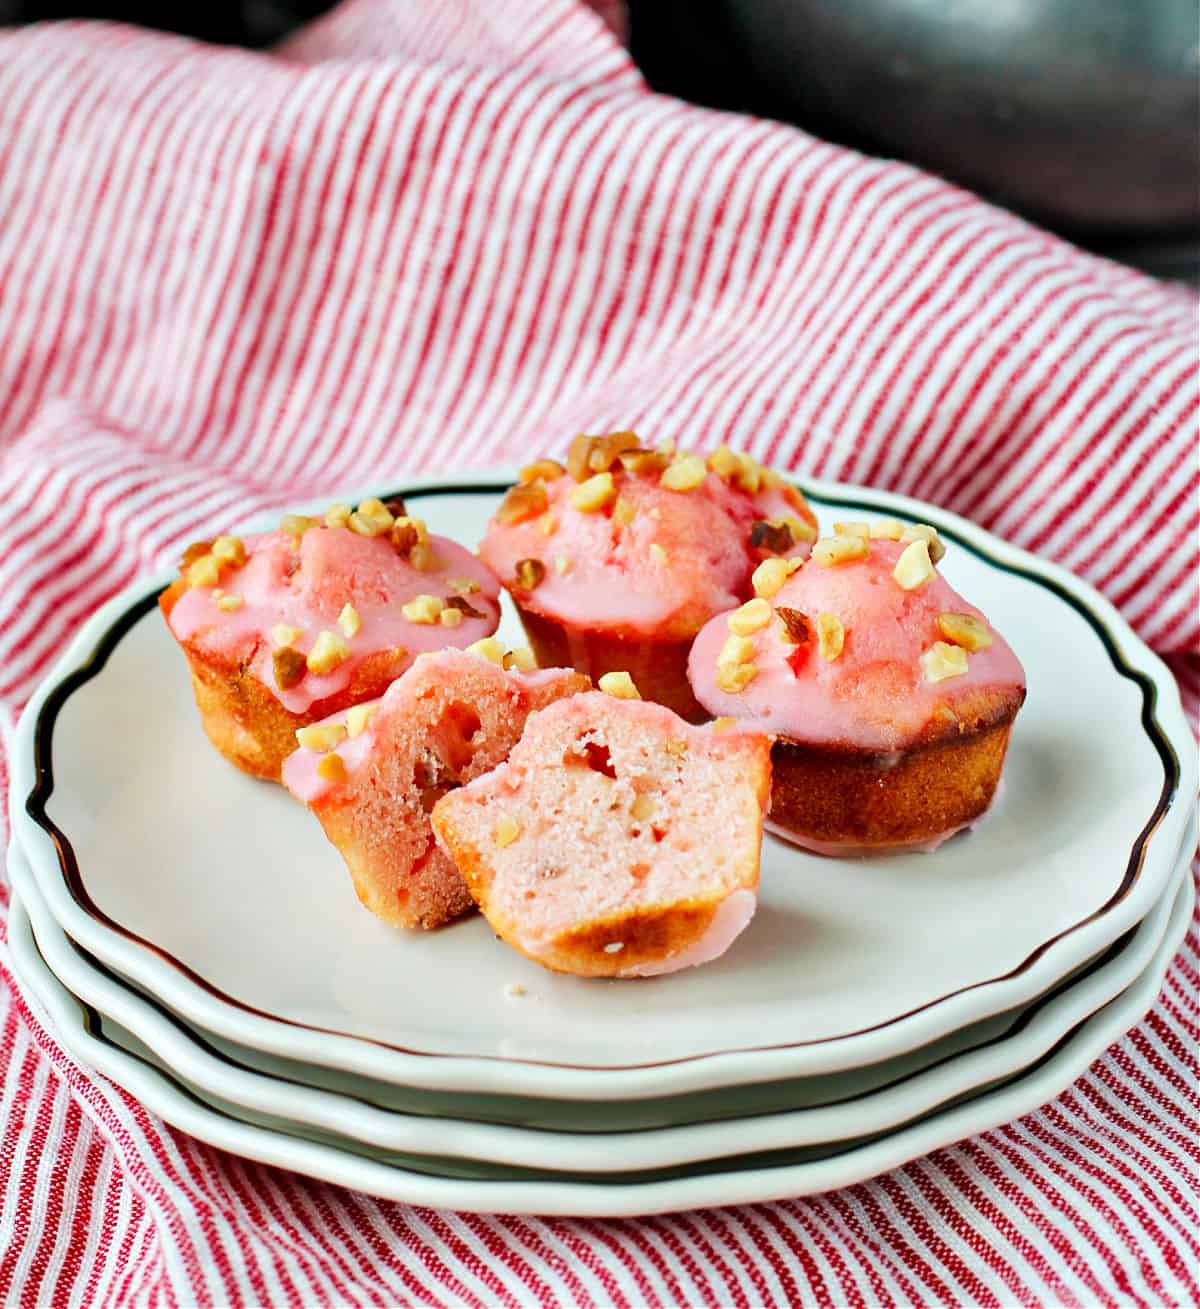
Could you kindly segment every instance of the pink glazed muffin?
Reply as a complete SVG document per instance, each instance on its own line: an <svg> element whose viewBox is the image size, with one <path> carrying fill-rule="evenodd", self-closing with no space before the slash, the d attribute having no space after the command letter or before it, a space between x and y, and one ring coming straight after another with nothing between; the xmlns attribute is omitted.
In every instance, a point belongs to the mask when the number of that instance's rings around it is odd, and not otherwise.
<svg viewBox="0 0 1200 1309"><path fill-rule="evenodd" d="M762 734L691 726L664 706L597 692L558 701L531 719L506 764L441 799L433 811L434 830L495 933L521 953L553 971L600 977L648 977L707 962L721 955L749 923L756 906L763 813L770 786L770 744ZM602 684L623 697L637 696L627 674L609 673Z"/></svg>
<svg viewBox="0 0 1200 1309"><path fill-rule="evenodd" d="M284 762L282 780L291 792L309 806L346 862L359 900L382 920L404 927L435 928L472 908L471 897L450 859L436 846L429 816L438 798L501 763L522 734L528 716L561 697L591 689L589 679L571 670L535 670L530 651L505 653L496 638L487 638L466 651L450 650L423 655L378 700L357 705L296 733L301 747Z"/></svg>
<svg viewBox="0 0 1200 1309"><path fill-rule="evenodd" d="M1025 697L1025 675L1013 651L980 611L963 600L936 570L944 550L933 528L887 522L837 524L837 535L817 541L810 558L794 572L766 563L755 576L757 598L706 625L691 651L690 675L697 697L708 710L774 735L771 829L820 854L855 854L907 848L931 848L978 819L990 806L1000 777L1013 721Z"/></svg>
<svg viewBox="0 0 1200 1309"><path fill-rule="evenodd" d="M241 538L228 536L190 546L182 561L181 577L160 596L160 608L189 662L196 701L209 739L224 756L251 775L278 781L282 762L296 747L295 731L361 701L376 698L424 651L469 644L495 632L499 618L498 587L488 570L469 552L449 539L429 536L422 521L405 515L402 503L367 500L355 510L337 504L321 520L288 514L277 531Z"/></svg>
<svg viewBox="0 0 1200 1309"><path fill-rule="evenodd" d="M695 721L704 716L687 683L686 668L691 641L707 619L748 597L753 567L768 556L797 557L806 554L816 536L815 520L802 495L777 474L724 447L709 456L645 451L631 432L599 437L578 437L571 447L566 469L548 458L526 467L492 519L478 553L512 594L539 664L574 667L596 679L610 671L629 671L644 695Z"/></svg>

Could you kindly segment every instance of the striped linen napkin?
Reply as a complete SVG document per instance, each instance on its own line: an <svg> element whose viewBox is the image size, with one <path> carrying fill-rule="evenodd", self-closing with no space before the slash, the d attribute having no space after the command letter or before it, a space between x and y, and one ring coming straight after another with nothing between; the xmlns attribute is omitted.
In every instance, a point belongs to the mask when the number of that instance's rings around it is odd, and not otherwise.
<svg viewBox="0 0 1200 1309"><path fill-rule="evenodd" d="M706 448L724 440L786 469L906 491L954 510L1088 578L1173 665L1195 722L1199 687L1196 303L1192 296L1085 254L933 177L825 144L785 126L702 110L652 94L599 14L571 0L350 0L270 54L246 54L106 24L49 25L0 35L0 719L3 735L64 641L103 600L195 539L256 512L413 472L477 466L559 448L574 431L624 427ZM1186 1304L1198 1298L1197 1069L1199 938L1195 924L1152 1014L1050 1107L845 1192L789 1202L616 1223L458 1216L378 1201L225 1155L164 1126L124 1093L78 1069L13 988L7 945L0 941L0 1302L26 1304L354 1303L457 1304ZM10 895L0 883L0 938Z"/></svg>

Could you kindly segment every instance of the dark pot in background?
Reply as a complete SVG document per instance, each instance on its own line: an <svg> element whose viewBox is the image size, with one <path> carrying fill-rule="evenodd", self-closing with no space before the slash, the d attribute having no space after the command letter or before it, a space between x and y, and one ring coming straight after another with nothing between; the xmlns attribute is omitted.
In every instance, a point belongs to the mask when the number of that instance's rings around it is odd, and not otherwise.
<svg viewBox="0 0 1200 1309"><path fill-rule="evenodd" d="M1012 208L1093 244L1120 240L1181 251L1184 267L1196 260L1196 232L1200 219L1200 41L1195 0L633 0L632 50L656 88L718 106L743 109L791 121L835 140L913 161L962 183Z"/></svg>

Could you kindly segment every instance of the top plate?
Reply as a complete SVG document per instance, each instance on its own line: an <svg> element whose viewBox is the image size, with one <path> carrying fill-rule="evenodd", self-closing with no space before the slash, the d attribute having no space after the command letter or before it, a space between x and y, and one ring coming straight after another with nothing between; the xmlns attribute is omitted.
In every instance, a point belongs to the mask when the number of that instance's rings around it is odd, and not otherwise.
<svg viewBox="0 0 1200 1309"><path fill-rule="evenodd" d="M597 982L548 974L498 943L479 917L431 934L402 934L360 909L340 860L311 816L278 788L249 780L224 763L205 742L190 695L186 667L153 606L161 581L123 595L89 623L25 713L14 753L14 820L45 899L64 928L90 950L196 1022L246 1045L417 1086L578 1098L646 1096L836 1070L886 1058L1036 995L1140 919L1164 888L1188 823L1179 795L1194 793L1194 748L1170 674L1091 588L952 516L894 495L819 484L803 487L825 517L879 513L935 523L951 545L941 570L1006 635L1027 668L1028 699L1014 730L1002 793L985 823L933 853L833 862L767 839L758 916L730 952L711 966L648 982ZM474 543L509 478L497 473L464 483L421 482L400 489L435 530ZM504 994L510 981L526 986L520 1000ZM521 639L510 612L501 633Z"/></svg>

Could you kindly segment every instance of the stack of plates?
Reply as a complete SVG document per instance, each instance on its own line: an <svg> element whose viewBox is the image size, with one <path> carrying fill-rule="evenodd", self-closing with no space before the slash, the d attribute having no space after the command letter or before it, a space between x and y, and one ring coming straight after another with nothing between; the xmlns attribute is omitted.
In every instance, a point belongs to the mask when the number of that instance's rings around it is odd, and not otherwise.
<svg viewBox="0 0 1200 1309"><path fill-rule="evenodd" d="M89 623L25 713L13 753L12 942L17 969L67 1049L185 1131L239 1153L395 1199L464 1210L619 1215L768 1199L844 1186L1022 1114L1053 1097L1148 1010L1191 916L1196 758L1172 678L1105 601L1077 580L939 511L892 495L816 484L805 488L823 519L886 515L935 523L950 545L942 570L1007 636L1028 670L1028 699L1014 730L1003 790L987 820L934 853L833 862L766 840L758 916L725 957L704 968L649 981L604 982L551 975L501 945L478 917L432 934L398 934L360 909L340 860L311 816L279 788L251 781L226 765L203 740L182 661L145 585L119 598ZM473 543L509 479L498 475L465 484L424 482L400 491L434 529ZM501 634L520 641L510 613Z"/></svg>

